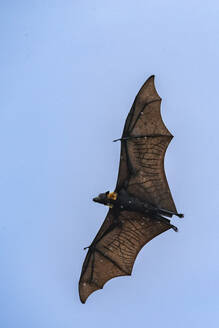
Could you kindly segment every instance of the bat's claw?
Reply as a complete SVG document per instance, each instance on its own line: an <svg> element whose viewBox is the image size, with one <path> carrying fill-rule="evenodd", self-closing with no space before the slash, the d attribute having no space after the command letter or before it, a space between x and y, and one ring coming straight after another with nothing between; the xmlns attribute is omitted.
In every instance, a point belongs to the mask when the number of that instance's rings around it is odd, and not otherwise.
<svg viewBox="0 0 219 328"><path fill-rule="evenodd" d="M84 250L88 249L92 250L95 249L95 245L92 243L90 246L84 247Z"/></svg>
<svg viewBox="0 0 219 328"><path fill-rule="evenodd" d="M171 224L171 228L176 232L178 232L178 228L176 226L172 225Z"/></svg>
<svg viewBox="0 0 219 328"><path fill-rule="evenodd" d="M84 250L89 249L93 247L91 244L90 246L84 247Z"/></svg>

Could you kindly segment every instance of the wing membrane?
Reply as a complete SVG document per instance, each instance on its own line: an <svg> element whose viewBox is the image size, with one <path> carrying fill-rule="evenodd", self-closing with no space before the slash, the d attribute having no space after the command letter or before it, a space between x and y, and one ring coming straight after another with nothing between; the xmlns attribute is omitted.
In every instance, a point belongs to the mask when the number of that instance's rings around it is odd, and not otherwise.
<svg viewBox="0 0 219 328"><path fill-rule="evenodd" d="M122 136L121 143L121 151L119 173L116 188L117 192L124 188L131 194L144 201L148 201L161 208L174 212L176 212L176 208L172 198L165 174L164 167L164 158L166 150L173 136L170 133L163 122L160 111L160 106L161 100L154 86L154 76L151 76L145 83L140 90L127 117ZM151 218L141 213L126 211L122 211L114 208L109 210L105 220L90 247L86 256L82 269L79 285L79 291L81 302L84 303L90 294L96 290L101 289L108 280L118 276L131 275L135 260L141 248L153 238L172 227L169 220L160 218L160 221Z"/></svg>
<svg viewBox="0 0 219 328"><path fill-rule="evenodd" d="M85 303L88 296L96 290L101 289L108 280L118 276L131 275L133 266L136 258L139 252L144 245L152 239L166 230L170 229L170 225L167 223L156 221L147 217L143 217L141 213L123 211L116 219L117 224L111 229L109 229L108 224L103 223L101 234L98 233L87 254L82 270L79 286L79 292L82 303ZM111 209L106 218L113 215L113 211ZM103 226L107 227L104 232Z"/></svg>
<svg viewBox="0 0 219 328"><path fill-rule="evenodd" d="M116 191L118 191L125 186L130 193L139 197L143 200L152 202L155 205L176 213L176 208L169 188L164 169L164 158L166 150L170 142L173 137L163 122L160 111L160 106L161 100L154 86L154 76L152 76L144 84L137 95L126 121L122 137L121 146L121 152L120 165Z"/></svg>

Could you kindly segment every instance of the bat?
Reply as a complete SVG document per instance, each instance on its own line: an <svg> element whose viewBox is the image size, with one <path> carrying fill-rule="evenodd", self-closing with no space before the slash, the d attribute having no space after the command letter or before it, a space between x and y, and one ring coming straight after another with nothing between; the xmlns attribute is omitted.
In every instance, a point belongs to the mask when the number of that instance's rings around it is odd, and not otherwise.
<svg viewBox="0 0 219 328"><path fill-rule="evenodd" d="M85 303L89 295L95 291L102 288L107 281L118 276L131 275L135 260L142 247L156 236L170 229L177 231L177 227L171 224L170 219L173 215L183 218L183 214L178 214L167 181L164 169L164 158L167 147L173 137L164 124L160 112L161 99L156 91L154 83L154 76L150 76L143 85L136 97L126 120L121 138L113 141L121 141L121 151L118 177L115 191L102 193L92 200L110 207L104 222L90 246L86 247L88 251L83 265L79 283L79 294L81 302Z"/></svg>

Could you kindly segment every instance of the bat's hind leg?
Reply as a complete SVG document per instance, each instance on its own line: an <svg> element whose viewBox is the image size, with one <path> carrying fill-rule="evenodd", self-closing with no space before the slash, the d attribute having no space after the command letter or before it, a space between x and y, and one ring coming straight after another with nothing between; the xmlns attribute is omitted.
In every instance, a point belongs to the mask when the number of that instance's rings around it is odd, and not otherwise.
<svg viewBox="0 0 219 328"><path fill-rule="evenodd" d="M165 223L172 229L176 232L178 232L178 228L176 226L172 225L170 220L163 217L159 215L155 215L157 216L155 217L157 220Z"/></svg>

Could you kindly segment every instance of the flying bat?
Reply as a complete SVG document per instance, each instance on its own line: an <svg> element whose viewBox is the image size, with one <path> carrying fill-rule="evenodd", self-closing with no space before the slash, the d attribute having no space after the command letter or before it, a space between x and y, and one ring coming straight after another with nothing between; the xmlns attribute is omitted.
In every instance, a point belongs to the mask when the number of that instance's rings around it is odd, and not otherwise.
<svg viewBox="0 0 219 328"><path fill-rule="evenodd" d="M154 83L154 76L150 76L142 87L136 97L126 120L122 136L119 140L121 144L120 164L117 183L114 191L99 194L93 201L109 206L109 211L98 233L89 247L82 269L79 285L80 302L85 303L89 295L95 291L102 288L107 281L118 276L131 275L135 260L142 247L156 236L170 229L177 231L176 227L172 225L169 218L175 215L179 217L184 217L177 212L167 181L164 169L164 158L167 147L173 137L164 124L160 112L161 99L156 91Z"/></svg>

